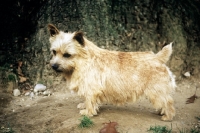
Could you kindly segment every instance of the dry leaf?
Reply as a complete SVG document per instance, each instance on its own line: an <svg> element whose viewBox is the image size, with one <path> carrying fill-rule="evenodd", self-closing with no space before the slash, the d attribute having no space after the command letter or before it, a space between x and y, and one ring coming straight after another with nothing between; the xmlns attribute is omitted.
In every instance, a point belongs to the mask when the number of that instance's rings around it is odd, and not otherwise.
<svg viewBox="0 0 200 133"><path fill-rule="evenodd" d="M23 63L22 61L18 61L18 67L21 67Z"/></svg>
<svg viewBox="0 0 200 133"><path fill-rule="evenodd" d="M26 92L30 92L31 89L33 89L30 85L29 83L25 83L20 86L20 87L22 91L22 94L25 94Z"/></svg>
<svg viewBox="0 0 200 133"><path fill-rule="evenodd" d="M22 61L18 61L18 70L17 68L18 75L23 76L22 70L21 69L23 62Z"/></svg>
<svg viewBox="0 0 200 133"><path fill-rule="evenodd" d="M19 66L17 70L18 74L18 75L23 76L23 75L22 71L20 67Z"/></svg>
<svg viewBox="0 0 200 133"><path fill-rule="evenodd" d="M186 104L193 103L194 103L195 99L199 98L196 96L197 87L196 86L196 90L194 95L188 98L188 101L187 99Z"/></svg>
<svg viewBox="0 0 200 133"><path fill-rule="evenodd" d="M189 98L188 99L186 102L186 104L193 103L194 103L195 99L199 98L194 94L194 95Z"/></svg>
<svg viewBox="0 0 200 133"><path fill-rule="evenodd" d="M19 75L19 80L20 78L19 82L22 83L26 81L27 79L27 78L20 76Z"/></svg>
<svg viewBox="0 0 200 133"><path fill-rule="evenodd" d="M119 124L116 122L111 122L111 121L108 123L104 123L103 122L104 126L100 131L99 133L118 133L116 129L116 126Z"/></svg>

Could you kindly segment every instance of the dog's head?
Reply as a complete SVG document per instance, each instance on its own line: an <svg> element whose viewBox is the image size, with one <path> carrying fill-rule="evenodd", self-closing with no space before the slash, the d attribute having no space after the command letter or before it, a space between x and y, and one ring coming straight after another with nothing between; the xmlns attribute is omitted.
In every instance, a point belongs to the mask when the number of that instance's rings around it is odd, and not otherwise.
<svg viewBox="0 0 200 133"><path fill-rule="evenodd" d="M85 43L84 39L83 34L82 32L66 33L58 30L54 25L50 24L49 23L48 28L50 34L50 38L49 40L51 44L51 48L50 49L52 53L53 56L51 60L50 59L50 64L53 69L58 72L68 73L73 71L75 68L79 60L85 56L86 54L85 48Z"/></svg>

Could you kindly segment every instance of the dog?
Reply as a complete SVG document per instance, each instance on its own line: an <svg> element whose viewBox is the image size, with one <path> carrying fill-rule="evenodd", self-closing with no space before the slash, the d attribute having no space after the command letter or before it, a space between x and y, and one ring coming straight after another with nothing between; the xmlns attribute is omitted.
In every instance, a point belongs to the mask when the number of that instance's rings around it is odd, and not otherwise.
<svg viewBox="0 0 200 133"><path fill-rule="evenodd" d="M161 120L166 121L172 121L175 114L174 102L171 95L174 91L176 86L175 77L166 64L172 53L172 43L165 46L158 53L148 52L127 52L111 51L97 47L94 43L88 40L81 31L71 33L67 33L60 31L52 24L48 24L48 30L50 34L49 40L51 45L50 49L53 55L50 61L51 67L57 72L62 73L67 83L67 88L77 93L77 94L85 99L84 103L78 104L77 108L80 108L80 114L90 116L97 115L97 111L99 111L99 105L105 103L120 105L130 102L134 102L143 95L146 96L156 109L158 109L162 115Z"/></svg>

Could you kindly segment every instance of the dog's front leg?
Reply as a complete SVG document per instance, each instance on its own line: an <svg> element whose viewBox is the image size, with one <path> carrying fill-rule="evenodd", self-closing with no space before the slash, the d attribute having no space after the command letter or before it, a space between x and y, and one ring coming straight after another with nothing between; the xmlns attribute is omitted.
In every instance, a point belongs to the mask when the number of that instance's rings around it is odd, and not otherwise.
<svg viewBox="0 0 200 133"><path fill-rule="evenodd" d="M83 103L79 103L77 106L78 109L85 109L86 107L85 102Z"/></svg>
<svg viewBox="0 0 200 133"><path fill-rule="evenodd" d="M80 110L80 114L83 115L90 116L97 115L98 105L95 99L91 96L92 97L87 97L85 103L85 109Z"/></svg>

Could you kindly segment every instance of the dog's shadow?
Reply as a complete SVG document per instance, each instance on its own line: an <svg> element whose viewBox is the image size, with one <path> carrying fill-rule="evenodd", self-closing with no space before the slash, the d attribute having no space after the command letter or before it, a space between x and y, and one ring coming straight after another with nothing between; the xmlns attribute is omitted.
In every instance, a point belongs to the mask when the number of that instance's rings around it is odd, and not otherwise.
<svg viewBox="0 0 200 133"><path fill-rule="evenodd" d="M126 118L132 119L130 118L136 119L134 118L145 119L149 119L160 120L160 116L161 117L158 113L158 112L155 111L155 109L147 107L136 107L136 106L131 104L131 105L118 106L110 105L104 105L100 106L98 114L99 116L107 118L115 118L119 119L119 116Z"/></svg>

